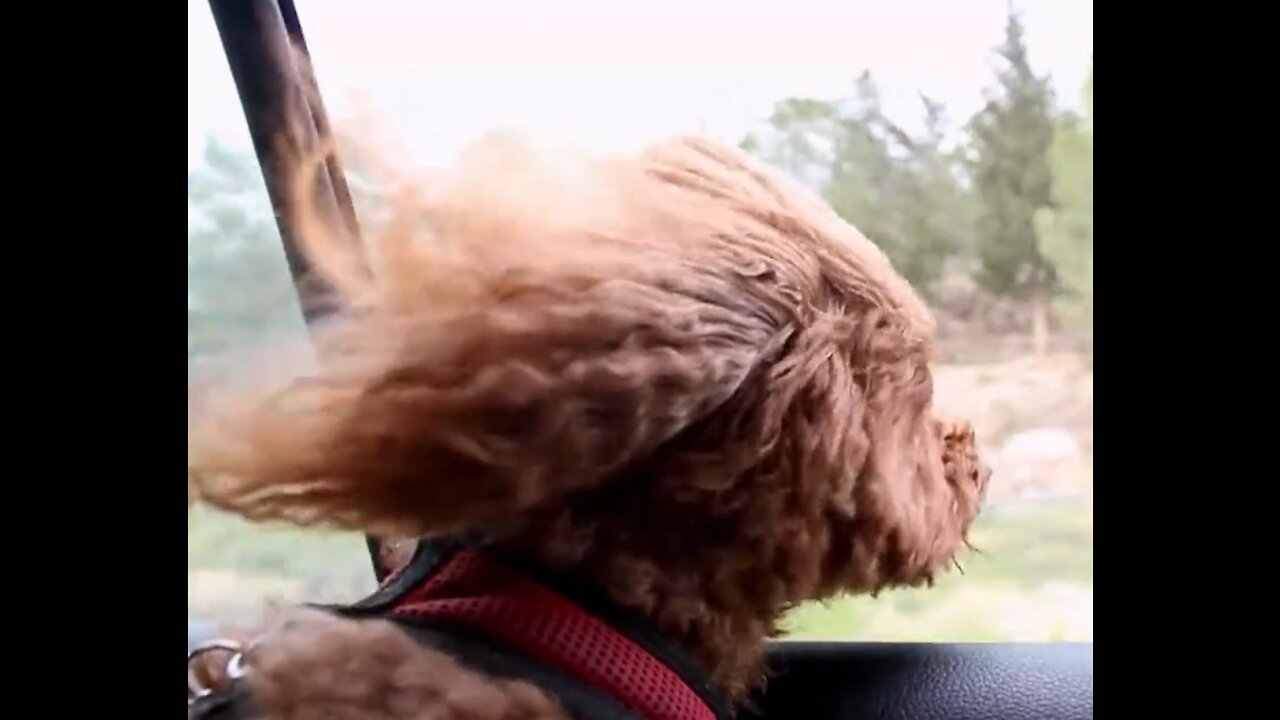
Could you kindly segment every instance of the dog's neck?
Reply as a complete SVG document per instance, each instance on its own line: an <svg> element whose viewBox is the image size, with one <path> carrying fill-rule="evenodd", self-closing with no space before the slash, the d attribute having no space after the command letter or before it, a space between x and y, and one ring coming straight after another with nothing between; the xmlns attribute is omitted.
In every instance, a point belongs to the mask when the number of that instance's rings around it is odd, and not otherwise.
<svg viewBox="0 0 1280 720"><path fill-rule="evenodd" d="M718 691L733 702L740 702L763 683L765 676L763 659L768 639L775 634L786 603L771 603L766 588L753 588L765 592L753 593L751 578L758 573L742 573L736 578L727 572L713 573L681 572L676 564L663 565L631 555L591 552L566 563L566 558L532 543L521 547L507 546L507 552L516 554L578 584L592 588L607 601L647 622L651 628L696 660Z"/></svg>
<svg viewBox="0 0 1280 720"><path fill-rule="evenodd" d="M742 484L713 503L705 490L691 498L685 495L683 475L636 471L635 476L528 512L504 527L486 528L486 534L498 542L501 549L597 593L621 609L635 615L697 662L719 692L734 701L742 701L765 681L764 657L768 639L777 635L784 613L802 601L825 596L848 583L837 571L847 563L848 543L838 542L825 502L827 490L819 485L808 495L785 485L784 502L766 486Z"/></svg>

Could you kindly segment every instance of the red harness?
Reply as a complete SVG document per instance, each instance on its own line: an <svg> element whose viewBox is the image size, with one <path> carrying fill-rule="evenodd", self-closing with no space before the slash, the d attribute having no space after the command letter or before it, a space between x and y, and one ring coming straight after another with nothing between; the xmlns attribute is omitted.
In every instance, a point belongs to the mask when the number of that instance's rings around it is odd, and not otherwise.
<svg viewBox="0 0 1280 720"><path fill-rule="evenodd" d="M545 586L524 577L473 549L458 549L417 586L401 596L387 611L390 616L428 621L431 626L445 627L483 637L577 679L652 720L716 720L717 716L699 694L674 670L632 639ZM383 586L391 584L398 576L392 575Z"/></svg>

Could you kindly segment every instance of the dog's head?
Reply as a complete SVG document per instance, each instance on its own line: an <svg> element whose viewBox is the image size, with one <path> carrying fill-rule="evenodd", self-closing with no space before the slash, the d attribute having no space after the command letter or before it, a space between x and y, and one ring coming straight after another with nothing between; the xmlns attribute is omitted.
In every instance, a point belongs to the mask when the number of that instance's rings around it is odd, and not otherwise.
<svg viewBox="0 0 1280 720"><path fill-rule="evenodd" d="M346 298L346 308L318 330L319 364L275 378L256 393L221 393L194 418L189 433L189 481L197 497L250 518L334 525L385 536L411 536L480 527L555 566L580 568L601 583L625 585L634 605L657 606L683 586L712 606L778 608L825 594L923 582L948 566L978 510L987 479L968 426L934 418L930 369L933 323L926 307L878 249L812 194L735 149L704 140L671 141L634 157L601 160L500 136L469 152L458 171L406 189L392 200L389 223L358 253L328 242L301 202L299 220L317 265Z"/></svg>

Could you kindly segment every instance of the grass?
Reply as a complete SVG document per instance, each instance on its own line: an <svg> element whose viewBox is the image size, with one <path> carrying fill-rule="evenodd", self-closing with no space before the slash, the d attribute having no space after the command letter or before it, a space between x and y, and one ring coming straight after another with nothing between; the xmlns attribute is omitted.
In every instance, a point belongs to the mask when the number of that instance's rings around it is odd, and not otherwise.
<svg viewBox="0 0 1280 720"><path fill-rule="evenodd" d="M953 571L931 588L903 589L883 593L876 598L857 596L803 606L788 616L787 631L792 639L959 641L1091 641L1093 633L1093 503L1091 498L1083 499L1009 503L987 509L970 537L981 553L964 553L959 559L965 573Z"/></svg>
<svg viewBox="0 0 1280 720"><path fill-rule="evenodd" d="M796 639L835 639L953 641L1017 640L1092 640L1093 503L1091 497L1083 499L1006 503L989 508L976 524L971 539L981 553L966 552L959 558L965 573L952 572L930 588L888 591L877 598L862 596L803 606L787 617L789 636ZM352 600L370 589L374 582L362 537L252 528L236 520L202 509L188 515L188 608L189 614L231 620L260 609L264 599L323 601Z"/></svg>

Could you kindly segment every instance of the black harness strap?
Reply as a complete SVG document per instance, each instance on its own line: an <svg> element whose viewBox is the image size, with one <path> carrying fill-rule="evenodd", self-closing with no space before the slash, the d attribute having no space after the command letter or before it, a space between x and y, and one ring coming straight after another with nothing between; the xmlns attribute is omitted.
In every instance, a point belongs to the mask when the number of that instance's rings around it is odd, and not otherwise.
<svg viewBox="0 0 1280 720"><path fill-rule="evenodd" d="M589 687L577 679L494 645L483 639L407 621L392 620L417 642L446 654L471 670L497 678L526 681L540 688L558 701L562 709L574 720L645 720L612 698ZM237 679L224 688L196 700L188 712L188 720L253 720L259 716L245 679Z"/></svg>
<svg viewBox="0 0 1280 720"><path fill-rule="evenodd" d="M573 720L646 720L614 698L579 679L484 638L454 628L437 626L424 619L392 616L392 611L405 596L417 589L460 549L479 547L478 542L455 540L419 541L411 560L381 587L362 600L348 605L311 605L351 619L392 621L417 642L446 654L472 670L495 677L530 682L558 700L562 708ZM503 563L540 584L547 586L624 634L681 677L709 706L718 720L730 720L732 716L724 699L715 691L703 673L667 641L642 622L623 613L588 590L556 578L509 557L501 557ZM253 702L242 678L223 689L197 700L189 709L189 720L249 720L255 716ZM484 552L497 556L490 547Z"/></svg>

